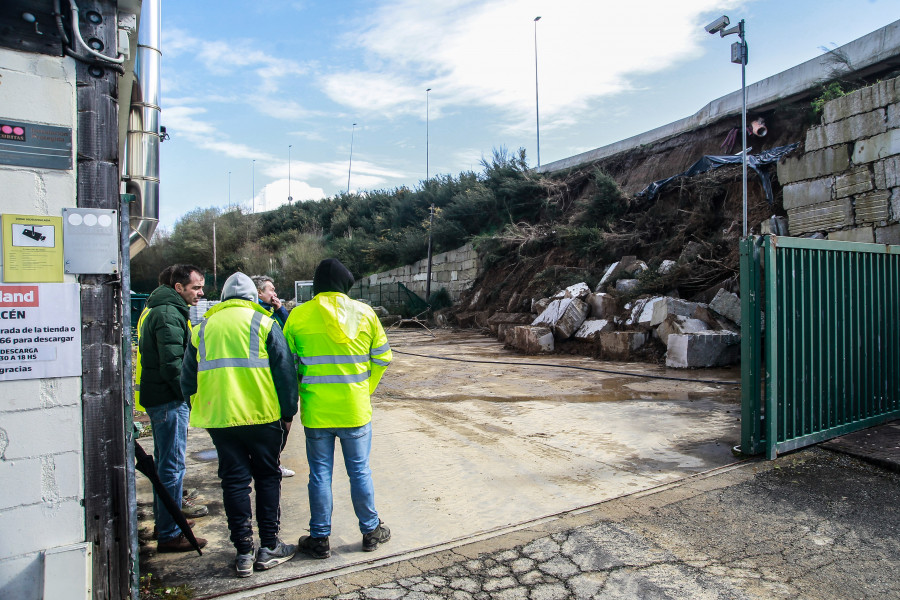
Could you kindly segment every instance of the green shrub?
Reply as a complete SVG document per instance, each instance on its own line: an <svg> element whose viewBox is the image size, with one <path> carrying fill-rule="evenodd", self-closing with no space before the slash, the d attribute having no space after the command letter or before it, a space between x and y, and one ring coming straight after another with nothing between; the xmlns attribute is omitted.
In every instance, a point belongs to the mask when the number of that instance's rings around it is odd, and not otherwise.
<svg viewBox="0 0 900 600"><path fill-rule="evenodd" d="M824 104L830 101L843 96L847 94L840 82L832 82L822 86L822 93L815 99L811 103L812 110L815 115L820 115L824 108Z"/></svg>
<svg viewBox="0 0 900 600"><path fill-rule="evenodd" d="M452 300L449 294L445 288L441 288L431 294L427 300L433 311L452 306Z"/></svg>
<svg viewBox="0 0 900 600"><path fill-rule="evenodd" d="M616 182L611 176L599 169L595 169L592 175L593 193L578 199L575 203L573 222L580 225L588 225L608 229L612 221L623 214L627 207L627 200L624 194Z"/></svg>

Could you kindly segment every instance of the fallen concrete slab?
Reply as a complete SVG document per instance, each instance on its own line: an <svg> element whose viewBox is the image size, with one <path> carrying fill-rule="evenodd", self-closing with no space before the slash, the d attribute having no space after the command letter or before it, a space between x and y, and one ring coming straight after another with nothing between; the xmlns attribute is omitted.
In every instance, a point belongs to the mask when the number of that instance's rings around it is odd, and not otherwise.
<svg viewBox="0 0 900 600"><path fill-rule="evenodd" d="M505 341L510 345L528 354L539 354L543 352L552 352L554 349L554 335L550 328L542 326L516 326L505 330Z"/></svg>
<svg viewBox="0 0 900 600"><path fill-rule="evenodd" d="M740 360L740 334L728 331L701 331L694 333L669 334L667 342L666 366L677 368L704 368L730 365Z"/></svg>

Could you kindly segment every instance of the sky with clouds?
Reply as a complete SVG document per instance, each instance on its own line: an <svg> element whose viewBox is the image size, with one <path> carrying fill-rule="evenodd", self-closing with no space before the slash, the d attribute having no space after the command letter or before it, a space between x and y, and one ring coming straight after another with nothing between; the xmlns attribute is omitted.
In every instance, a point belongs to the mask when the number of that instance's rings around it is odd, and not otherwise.
<svg viewBox="0 0 900 600"><path fill-rule="evenodd" d="M730 63L730 43L738 38L706 35L703 26L722 14L746 21L749 52L747 84L761 80L900 19L900 0L556 0L552 2L533 0L270 0L254 3L235 0L165 1L162 6L162 121L171 137L161 147L161 226L169 230L184 213L199 207L241 205L246 210L270 210L285 202L315 200L341 193L419 185L426 177L480 169L480 161L496 148L525 148L529 164L537 165L537 101L540 123L540 162L544 164L623 139L693 114L710 101L740 88L740 66Z"/></svg>

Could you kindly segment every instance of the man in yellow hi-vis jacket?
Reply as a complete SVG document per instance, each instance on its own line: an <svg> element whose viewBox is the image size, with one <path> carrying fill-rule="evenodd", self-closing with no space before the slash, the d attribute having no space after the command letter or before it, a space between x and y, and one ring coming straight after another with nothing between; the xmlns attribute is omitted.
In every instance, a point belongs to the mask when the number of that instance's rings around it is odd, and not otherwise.
<svg viewBox="0 0 900 600"><path fill-rule="evenodd" d="M349 270L336 259L325 259L316 269L313 285L314 298L292 310L285 326L285 337L298 362L300 381L301 418L304 428L310 474L308 488L310 508L310 535L300 538L298 550L316 558L330 557L329 539L332 509L332 480L335 438L340 438L346 469L350 480L352 502L363 538L362 550L371 551L390 539L390 531L379 518L374 504L374 490L369 462L372 436L371 424L372 408L370 399L393 356L384 329L371 307L346 296L355 280Z"/></svg>
<svg viewBox="0 0 900 600"><path fill-rule="evenodd" d="M238 576L247 577L255 570L266 570L289 560L296 553L296 545L283 543L279 538L281 478L279 460L284 432L288 430L298 407L297 381L292 357L279 326L258 303L256 287L248 276L238 271L224 282L221 302L206 312L203 321L193 329L181 372L182 394L192 402L190 425L206 428L217 450L224 505L232 541L237 551L235 566ZM256 518L259 530L260 548L254 552L250 490L251 479L256 493Z"/></svg>

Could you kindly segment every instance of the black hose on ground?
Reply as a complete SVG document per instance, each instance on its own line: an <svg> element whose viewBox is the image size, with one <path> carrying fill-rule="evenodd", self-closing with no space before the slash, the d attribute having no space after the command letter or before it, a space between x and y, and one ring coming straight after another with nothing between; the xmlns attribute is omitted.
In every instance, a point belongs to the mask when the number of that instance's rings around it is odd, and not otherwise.
<svg viewBox="0 0 900 600"><path fill-rule="evenodd" d="M673 381L679 381L691 383L703 383L717 385L740 385L740 382L715 380L691 379L660 375L592 368L573 365L552 364L544 363L529 363L505 361L491 361L455 358L418 354L392 349L394 353L425 358L458 362L520 366L525 367L537 367L566 368L608 374Z"/></svg>

